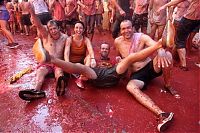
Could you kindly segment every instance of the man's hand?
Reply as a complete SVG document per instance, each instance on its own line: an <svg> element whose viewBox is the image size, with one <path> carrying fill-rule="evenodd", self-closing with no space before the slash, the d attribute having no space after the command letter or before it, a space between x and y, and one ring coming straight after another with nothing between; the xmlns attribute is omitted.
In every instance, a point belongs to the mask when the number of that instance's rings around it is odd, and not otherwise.
<svg viewBox="0 0 200 133"><path fill-rule="evenodd" d="M93 58L91 58L91 62L90 65L92 68L96 67L96 60Z"/></svg>
<svg viewBox="0 0 200 133"><path fill-rule="evenodd" d="M120 56L116 56L116 63L119 63L122 59Z"/></svg>
<svg viewBox="0 0 200 133"><path fill-rule="evenodd" d="M161 48L161 49L158 50L157 60L159 69L160 67L164 68L165 67L169 67L169 66L172 62L171 61L167 55L166 51L165 50Z"/></svg>
<svg viewBox="0 0 200 133"><path fill-rule="evenodd" d="M126 15L125 11L121 9L122 10L119 10L120 15L122 16L126 16Z"/></svg>
<svg viewBox="0 0 200 133"><path fill-rule="evenodd" d="M166 7L165 6L161 6L156 12L157 15L159 15L161 11L165 9Z"/></svg>

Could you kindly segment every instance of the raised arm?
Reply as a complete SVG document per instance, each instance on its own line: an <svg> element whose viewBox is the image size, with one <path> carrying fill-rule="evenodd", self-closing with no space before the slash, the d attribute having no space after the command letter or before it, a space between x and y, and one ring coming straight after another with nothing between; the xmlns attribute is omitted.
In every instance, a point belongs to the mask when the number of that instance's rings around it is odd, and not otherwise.
<svg viewBox="0 0 200 133"><path fill-rule="evenodd" d="M67 6L69 5L66 5L64 9L65 9L65 13L68 17L72 15L72 13L73 13L77 10L78 6L77 2L75 1L77 0L74 0L74 8L69 12L67 12Z"/></svg>
<svg viewBox="0 0 200 133"><path fill-rule="evenodd" d="M42 24L38 17L37 17L33 8L33 5L30 3L26 5L28 6L24 7L27 9L27 12L28 10L30 14L34 24L37 28L40 33L41 36L43 37L47 37L48 33L46 27L42 25Z"/></svg>
<svg viewBox="0 0 200 133"><path fill-rule="evenodd" d="M61 5L63 8L64 9L66 5L66 1L64 0L60 0L58 1L62 4Z"/></svg>
<svg viewBox="0 0 200 133"><path fill-rule="evenodd" d="M161 12L159 11L166 9L167 7L174 6L186 0L171 0L171 1L160 7L157 11L157 12Z"/></svg>
<svg viewBox="0 0 200 133"><path fill-rule="evenodd" d="M53 8L55 4L55 0L51 0L49 3L49 9L52 9Z"/></svg>

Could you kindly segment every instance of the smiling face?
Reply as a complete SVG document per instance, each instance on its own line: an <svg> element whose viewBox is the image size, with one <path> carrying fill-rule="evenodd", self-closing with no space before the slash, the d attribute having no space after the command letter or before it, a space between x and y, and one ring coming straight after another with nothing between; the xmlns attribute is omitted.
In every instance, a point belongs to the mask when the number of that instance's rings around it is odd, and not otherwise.
<svg viewBox="0 0 200 133"><path fill-rule="evenodd" d="M101 56L103 59L107 59L110 51L110 47L109 44L101 44L100 51Z"/></svg>
<svg viewBox="0 0 200 133"><path fill-rule="evenodd" d="M47 25L50 36L54 39L58 39L60 36L60 31L56 23L52 21L50 23L49 21Z"/></svg>
<svg viewBox="0 0 200 133"><path fill-rule="evenodd" d="M122 21L120 25L120 31L122 36L126 39L130 39L132 37L133 33L133 29L131 21L127 20L123 21Z"/></svg>
<svg viewBox="0 0 200 133"><path fill-rule="evenodd" d="M76 23L74 29L75 34L80 36L81 35L82 35L84 31L84 27L82 23Z"/></svg>

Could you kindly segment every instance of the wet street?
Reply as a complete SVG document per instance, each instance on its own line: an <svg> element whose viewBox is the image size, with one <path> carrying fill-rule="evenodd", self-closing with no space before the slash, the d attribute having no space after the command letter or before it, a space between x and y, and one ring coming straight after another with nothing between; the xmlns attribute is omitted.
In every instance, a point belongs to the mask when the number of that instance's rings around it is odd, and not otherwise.
<svg viewBox="0 0 200 133"><path fill-rule="evenodd" d="M46 98L41 99L30 102L23 101L18 96L18 91L25 89L30 89L34 88L37 63L32 52L32 48L34 41L34 36L15 35L15 38L20 45L17 48L11 49L6 46L6 40L0 33L0 118L0 131L5 133L10 132L22 132L26 133L37 132L53 132L57 133L61 132L72 133L81 133L85 132L102 133L129 133L152 133L157 132L157 123L156 116L137 102L134 98L126 89L128 78L123 79L118 86L111 88L95 88L87 84L85 91L77 88L74 81L76 79L72 77L69 82L66 93L63 97L57 97L55 90L55 86L56 86L54 78L48 76L42 89L46 92ZM199 80L200 82L199 68L193 64L199 59L199 51L193 49L187 56L189 71L183 71L178 68L178 64L176 63L173 69L172 85L180 94L182 98L178 99L167 93L161 93L159 88L163 87L163 80L161 77L154 80L149 85L147 90L143 91L150 96L161 109L167 112L174 112L175 114L173 123L166 132L173 133L195 133L199 132L199 122L200 118L199 107L199 103L200 99L199 94ZM97 55L98 53L99 45L104 42L112 44L113 40L109 34L103 35L98 34L94 35L93 45ZM32 71L21 77L17 82L10 84L9 80L12 75L28 67L31 67ZM115 53L112 46L110 55L113 60Z"/></svg>

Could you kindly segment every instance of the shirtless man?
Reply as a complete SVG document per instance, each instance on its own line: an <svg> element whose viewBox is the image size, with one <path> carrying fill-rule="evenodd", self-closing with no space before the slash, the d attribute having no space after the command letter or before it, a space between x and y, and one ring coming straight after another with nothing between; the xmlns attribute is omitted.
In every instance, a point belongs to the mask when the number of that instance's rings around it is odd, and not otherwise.
<svg viewBox="0 0 200 133"><path fill-rule="evenodd" d="M172 93L172 94L178 98L179 96L176 91L171 88L169 80L170 76L170 70L172 66L172 57L170 53L166 51L162 48L158 50L158 55L152 60L148 57L145 59L141 61L133 63L131 68L130 68L132 72L131 79L127 85L127 89L136 99L139 102L154 113L155 114L161 118L165 116L165 117L169 118L171 114L170 113L166 113L157 106L151 99L149 99L151 98L141 91L147 84L148 82L154 78L159 76L163 73L165 81L165 89ZM128 55L132 53L136 53L140 51L146 47L152 46L156 44L156 42L149 37L149 36L142 33L134 33L131 21L127 20L123 20L125 21L122 21L120 26L121 32L121 36L117 38L116 38L114 43L119 54L122 58L124 58L128 56ZM158 127L157 127L159 131L163 131L163 125L158 124Z"/></svg>
<svg viewBox="0 0 200 133"><path fill-rule="evenodd" d="M55 21L54 20L50 20L47 24L47 27L43 26L42 24L36 15L31 4L27 4L25 8L28 9L29 12L33 20L34 24L37 28L40 33L41 37L41 40L43 44L44 49L57 58L62 59L64 58L64 50L66 42L68 36L60 32L60 31ZM41 63L41 61L38 67L37 66L36 77L36 84L35 89L28 90L24 90L20 91L19 96L20 96L23 94L27 94L27 99L31 99L33 97L45 97L45 92L41 91L42 86L46 75L54 72L55 74L56 82L57 80L56 92L58 96L63 95L64 95L65 91L65 78L64 78L62 69L55 66L49 63Z"/></svg>
<svg viewBox="0 0 200 133"><path fill-rule="evenodd" d="M115 16L115 20L113 25L112 36L114 38L118 37L118 36L120 29L120 25L121 21L125 20L126 19L132 20L131 19L131 9L130 11L131 3L133 1L129 0L111 0L112 4L114 8L112 8L112 14L110 20L110 21L112 24Z"/></svg>
<svg viewBox="0 0 200 133"><path fill-rule="evenodd" d="M158 8L162 6L168 2L170 0L150 0L149 9L149 15L151 27L150 37L153 39L154 39L156 31L157 31L158 37L159 40L162 36L162 34L164 30L166 23L166 10L161 11L159 14L157 12Z"/></svg>
<svg viewBox="0 0 200 133"><path fill-rule="evenodd" d="M147 30L148 18L148 12L149 0L134 0L135 4L133 5L135 5L134 12L132 19L133 19L133 24L137 32L138 32L138 31L141 27L141 32L145 34L147 34Z"/></svg>
<svg viewBox="0 0 200 133"><path fill-rule="evenodd" d="M30 19L30 15L27 9L25 8L28 3L29 5L28 0L23 0L19 5L19 7L22 13L22 19L21 17L22 21L22 26L23 24L25 31L25 33L28 37L29 34L31 22Z"/></svg>

